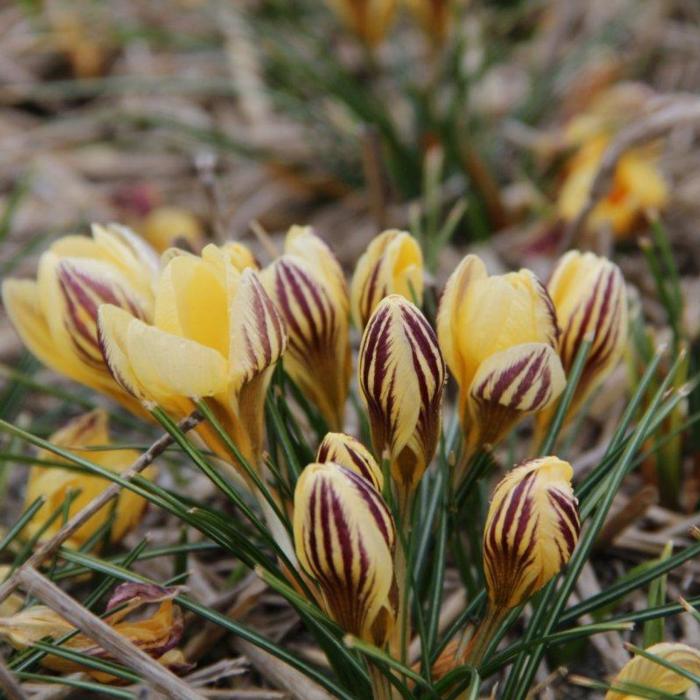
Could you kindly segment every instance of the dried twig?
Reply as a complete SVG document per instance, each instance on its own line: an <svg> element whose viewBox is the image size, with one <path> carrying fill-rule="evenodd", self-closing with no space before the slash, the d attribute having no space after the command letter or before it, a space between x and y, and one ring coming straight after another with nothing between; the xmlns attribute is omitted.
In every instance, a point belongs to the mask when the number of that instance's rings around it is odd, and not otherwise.
<svg viewBox="0 0 700 700"><path fill-rule="evenodd" d="M56 585L31 566L24 565L17 570L18 582L27 592L32 594L108 652L115 658L141 676L154 687L173 700L204 700L202 696L182 680L147 654L101 619L83 607Z"/></svg>
<svg viewBox="0 0 700 700"><path fill-rule="evenodd" d="M8 700L27 700L27 697L17 680L6 665L4 660L0 654L0 687L4 692Z"/></svg>
<svg viewBox="0 0 700 700"><path fill-rule="evenodd" d="M38 567L44 560L50 556L90 518L120 493L122 487L118 483L113 483L72 517L52 538L38 548L26 562L15 570L9 578L0 585L0 602L4 601L18 585L22 569L26 567ZM157 440L120 476L128 481L147 467L172 444L173 439L169 434L165 434ZM198 424L203 419L196 411L182 421L178 425L183 432L187 432Z"/></svg>
<svg viewBox="0 0 700 700"><path fill-rule="evenodd" d="M586 203L577 216L568 226L560 244L561 250L566 250L575 242L588 217L598 202L607 192L618 162L625 152L631 148L659 137L674 127L694 122L700 121L700 101L692 101L683 99L673 103L634 123L620 132L604 153L597 173L591 185Z"/></svg>

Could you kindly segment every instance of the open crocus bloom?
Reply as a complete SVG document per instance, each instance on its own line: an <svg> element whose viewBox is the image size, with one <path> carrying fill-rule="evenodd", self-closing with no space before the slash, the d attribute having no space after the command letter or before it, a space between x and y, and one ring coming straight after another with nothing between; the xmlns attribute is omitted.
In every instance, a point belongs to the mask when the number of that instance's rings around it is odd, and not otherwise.
<svg viewBox="0 0 700 700"><path fill-rule="evenodd" d="M210 397L212 408L247 460L255 466L259 464L263 438L264 400L272 369L286 347L287 336L284 323L253 269L237 270L226 249L208 244L200 255L178 254L169 259L156 284L153 324L149 324L123 309L109 304L102 305L98 313L99 338L105 360L116 381L127 391L148 406L158 405L179 419L192 412L196 399ZM236 461L208 425L201 425L197 431L211 449L230 463Z"/></svg>
<svg viewBox="0 0 700 700"><path fill-rule="evenodd" d="M303 392L319 409L329 427L337 430L342 427L344 412L352 366L349 339L349 301L347 288L341 267L333 254L323 241L309 227L293 226L287 234L284 253L261 273L262 282L286 323L289 336L289 346L284 358L285 369Z"/></svg>
<svg viewBox="0 0 700 700"><path fill-rule="evenodd" d="M36 465L31 468L25 496L25 508L42 495L46 501L23 530L24 536L31 537L43 528L42 539L48 539L61 529L63 522L61 518L56 519L46 528L46 520L64 504L69 493L80 492L72 501L68 513L69 518L82 509L110 485L109 481L98 476L78 472L74 470ZM107 413L99 409L75 418L49 438L50 442L60 447L74 451L100 466L116 473L120 473L127 469L141 454L135 450L118 449L84 451L92 447L109 447L110 439ZM110 531L111 540L116 543L130 530L138 524L146 508L146 500L124 488L119 494ZM106 505L86 522L66 541L66 546L77 549L94 535L108 520L111 510L110 505ZM41 460L54 461L65 461L42 449L36 457ZM151 474L153 470L149 468L145 475Z"/></svg>
<svg viewBox="0 0 700 700"><path fill-rule="evenodd" d="M36 280L7 279L2 286L3 301L8 314L24 343L39 360L55 371L112 397L132 411L141 412L138 403L113 380L104 363L97 338L97 310L101 304L108 303L124 309L134 317L148 322L153 314L153 285L158 269L158 257L148 244L126 227L110 223L106 226L93 225L91 237L72 235L59 239L41 256Z"/></svg>
<svg viewBox="0 0 700 700"><path fill-rule="evenodd" d="M460 388L460 410L463 426L470 448L499 441L522 416L542 410L559 396L565 386L565 377L557 351L559 331L552 302L546 290L533 273L527 270L490 277L483 262L476 255L467 255L449 278L440 304L437 323L440 346L446 361Z"/></svg>

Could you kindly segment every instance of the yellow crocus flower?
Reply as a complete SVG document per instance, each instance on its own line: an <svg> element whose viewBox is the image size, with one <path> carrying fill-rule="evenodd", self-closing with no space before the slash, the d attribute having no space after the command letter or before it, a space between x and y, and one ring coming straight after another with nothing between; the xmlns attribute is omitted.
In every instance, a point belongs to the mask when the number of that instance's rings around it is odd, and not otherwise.
<svg viewBox="0 0 700 700"><path fill-rule="evenodd" d="M204 243L204 232L202 224L193 213L184 208L172 206L161 206L153 209L146 215L139 227L144 237L157 251L161 252L183 241L193 251L199 251Z"/></svg>
<svg viewBox="0 0 700 700"><path fill-rule="evenodd" d="M179 419L194 409L193 400L210 397L212 408L243 454L254 465L259 466L263 439L264 400L273 367L285 350L287 339L285 325L253 268L235 269L227 250L210 244L203 249L201 256L180 252L169 259L156 284L153 324L149 324L120 308L105 303L99 310L98 320L100 344L107 364L114 377L123 388L148 406L159 405ZM197 430L210 448L229 462L235 461L208 425L202 424Z"/></svg>
<svg viewBox="0 0 700 700"><path fill-rule="evenodd" d="M128 228L115 224L104 226L92 225L92 238L72 235L59 239L41 256L36 280L7 279L2 286L2 296L7 313L25 345L43 363L55 371L112 397L132 411L140 412L140 406L114 382L104 363L97 338L96 312L101 304L108 303L123 308L135 317L148 321L153 313L153 283L158 271L158 257L151 247Z"/></svg>
<svg viewBox="0 0 700 700"><path fill-rule="evenodd" d="M422 29L436 47L439 47L444 41L447 36L450 27L451 13L453 8L454 0L406 0L406 3L418 21Z"/></svg>
<svg viewBox="0 0 700 700"><path fill-rule="evenodd" d="M623 690L626 684L643 688L648 692L657 690L666 694L679 695L686 692L695 685L693 681L641 655L635 655L621 670L612 682L613 689L619 686L620 690L611 689L607 693L604 700L642 700L641 696L635 695L633 689L629 692ZM674 664L695 675L700 675L700 651L681 643L670 643L662 642L649 647L645 651L663 660Z"/></svg>
<svg viewBox="0 0 700 700"><path fill-rule="evenodd" d="M423 298L423 259L421 249L417 242L409 233L396 230L388 230L373 239L365 252L357 262L351 284L351 305L353 321L358 328L364 328L377 305L381 300L391 294L398 294L420 306Z"/></svg>
<svg viewBox="0 0 700 700"><path fill-rule="evenodd" d="M441 406L446 370L434 331L416 306L401 296L394 294L383 299L376 308L363 334L359 352L359 383L364 401L367 406L374 449L376 456L389 459L394 483L403 501L413 492L434 455L439 437L441 420Z"/></svg>
<svg viewBox="0 0 700 700"><path fill-rule="evenodd" d="M30 538L40 530L52 514L59 509L71 492L80 492L72 501L68 513L69 518L83 508L109 486L111 482L100 477L67 469L36 465L31 468L25 495L25 509L41 495L46 501L23 530L23 536ZM108 414L103 410L98 409L78 417L53 434L48 440L54 444L76 453L102 467L118 474L126 470L141 455L138 451L126 449L88 450L92 447L107 447L111 445ZM113 542L117 542L140 521L147 505L144 499L128 490L122 490L117 499L110 535ZM107 504L80 527L66 542L66 546L76 549L92 537L97 530L104 525L111 513L111 506ZM59 517L42 532L41 539L49 539L63 526L63 520ZM45 450L39 450L37 459L49 461L69 462ZM152 473L150 467L146 474Z"/></svg>
<svg viewBox="0 0 700 700"><path fill-rule="evenodd" d="M356 473L366 479L377 491L381 492L384 481L381 469L368 449L358 439L344 433L327 433L319 446L316 457L317 462L321 463L330 462L338 464Z"/></svg>
<svg viewBox="0 0 700 700"><path fill-rule="evenodd" d="M393 557L396 544L395 526L390 511L381 496L365 478L337 463L311 463L302 472L295 489L293 528L297 559L303 568L319 585L328 614L347 632L381 647L387 642L393 628L396 612L396 590L394 576Z"/></svg>
<svg viewBox="0 0 700 700"><path fill-rule="evenodd" d="M539 411L551 404L563 392L565 377L557 351L559 331L552 302L545 288L532 272L524 269L518 272L489 276L481 259L474 255L467 255L449 278L439 306L437 325L440 348L460 390L459 404L462 423L470 451L481 445L496 443L525 415Z"/></svg>
<svg viewBox="0 0 700 700"><path fill-rule="evenodd" d="M347 287L340 264L328 247L309 227L293 226L287 234L284 254L261 272L261 281L287 324L289 343L283 362L285 369L301 390L319 409L329 427L337 430L342 427L352 365L349 338L349 303Z"/></svg>
<svg viewBox="0 0 700 700"><path fill-rule="evenodd" d="M349 30L370 47L374 46L381 42L394 21L398 0L326 0L329 7L334 11Z"/></svg>
<svg viewBox="0 0 700 700"><path fill-rule="evenodd" d="M577 501L573 494L571 483L573 471L569 463L550 456L529 461L511 470L495 489L484 529L483 548L484 571L490 602L493 609L503 611L520 605L550 581L568 561L578 540L580 529Z"/></svg>

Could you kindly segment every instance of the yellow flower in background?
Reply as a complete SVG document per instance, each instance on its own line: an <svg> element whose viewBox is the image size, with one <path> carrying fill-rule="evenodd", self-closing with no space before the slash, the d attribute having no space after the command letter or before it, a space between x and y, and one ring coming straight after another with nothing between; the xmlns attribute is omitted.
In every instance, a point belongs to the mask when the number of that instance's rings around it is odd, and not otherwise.
<svg viewBox="0 0 700 700"><path fill-rule="evenodd" d="M525 415L539 411L551 404L561 393L565 385L565 377L557 351L559 333L553 304L546 290L533 273L527 270L501 275L489 276L481 259L474 255L467 255L449 278L439 306L437 325L440 348L460 390L459 407L463 427L470 450L484 444L495 444Z"/></svg>
<svg viewBox="0 0 700 700"><path fill-rule="evenodd" d="M490 603L495 610L506 610L520 605L550 581L568 561L578 540L580 529L577 501L573 494L571 483L573 471L569 463L552 456L529 461L510 471L495 489L485 525L483 543L483 562Z"/></svg>
<svg viewBox="0 0 700 700"><path fill-rule="evenodd" d="M599 201L588 217L587 225L594 229L609 226L617 237L622 237L629 233L647 209L662 209L669 199L668 186L658 166L658 159L654 146L628 150L620 159L615 169L611 186L606 196ZM585 142L574 155L567 166L567 174L559 194L558 205L559 215L566 221L574 220L587 202L590 188L599 169L604 154L611 140L611 136L600 134Z"/></svg>
<svg viewBox="0 0 700 700"><path fill-rule="evenodd" d="M161 252L172 246L183 244L195 252L201 250L205 240L203 227L199 219L191 212L181 207L169 206L161 206L153 209L146 215L139 227L144 237L157 251Z"/></svg>
<svg viewBox="0 0 700 700"><path fill-rule="evenodd" d="M118 586L107 605L107 611L122 605L124 606L103 618L112 628L165 666L176 672L185 672L191 668L181 651L177 647L183 633L183 621L180 608L172 602L178 589L169 589L147 584L124 583ZM76 631L72 625L49 607L42 605L33 605L13 615L0 618L0 633L15 649L22 650L47 637L57 639ZM69 672L83 671L102 683L116 682L116 678L104 672L88 668L68 659L48 654L40 660L41 665L54 671ZM62 644L66 649L109 661L117 661L109 653L83 634L77 634ZM150 615L139 612L143 607L158 604L156 611Z"/></svg>
<svg viewBox="0 0 700 700"><path fill-rule="evenodd" d="M25 495L25 509L41 495L46 501L22 531L24 537L31 538L43 527L50 516L60 509L71 492L80 493L72 500L68 513L69 519L111 485L111 481L71 469L36 465L31 468ZM72 451L102 467L116 473L124 472L140 455L139 451L126 449L88 450L92 447L110 447L109 420L106 412L98 409L74 419L50 437L49 441L58 446ZM112 541L117 542L140 522L147 504L143 498L128 490L122 490L117 499L110 535ZM90 539L108 520L113 508L108 503L80 527L66 542L66 546L76 549ZM61 529L64 520L59 516L42 532L41 539L48 540ZM69 462L45 450L39 450L37 459L49 461ZM147 476L154 471L150 469L145 472Z"/></svg>
<svg viewBox="0 0 700 700"><path fill-rule="evenodd" d="M414 490L434 455L439 437L441 420L441 403L445 379L445 365L433 330L418 308L401 296L394 294L381 301L375 310L364 332L359 351L359 383L368 412L375 455L390 461L393 480L400 494L405 497Z"/></svg>
<svg viewBox="0 0 700 700"><path fill-rule="evenodd" d="M634 690L635 685L639 690L653 691L655 690L665 694L678 695L689 690L695 685L693 681L668 668L637 654L621 670L611 684L621 690L609 689L604 700L641 700L641 696L635 695ZM645 651L663 660L673 664L695 675L700 675L700 651L681 643L664 643L649 646ZM628 683L630 687L629 692L624 691Z"/></svg>
<svg viewBox="0 0 700 700"><path fill-rule="evenodd" d="M393 561L396 539L395 527L390 511L381 496L366 479L335 463L313 463L303 470L295 488L293 525L296 554L301 566L318 582L329 615L347 632L381 647L388 641L394 624L397 600Z"/></svg>
<svg viewBox="0 0 700 700"><path fill-rule="evenodd" d="M287 337L284 323L253 269L236 270L227 249L208 244L200 257L181 251L169 259L157 281L153 325L148 324L123 309L107 304L100 307L98 323L100 343L106 362L115 378L126 390L148 406L157 404L178 419L194 410L193 400L211 396L211 407L246 458L254 465L259 465L263 439L264 400L273 367L285 350ZM228 462L235 461L208 424L202 424L196 430L211 449Z"/></svg>
<svg viewBox="0 0 700 700"><path fill-rule="evenodd" d="M559 353L564 370L568 374L573 366L576 355L584 338L588 335L593 341L569 411L573 415L591 394L604 380L620 360L624 352L628 335L628 311L625 281L619 268L609 260L589 252L569 251L558 261L548 287L562 331L559 340Z"/></svg>
<svg viewBox="0 0 700 700"><path fill-rule="evenodd" d="M406 0L406 3L418 21L422 29L435 45L439 47L446 37L450 27L452 8L453 10L454 0Z"/></svg>
<svg viewBox="0 0 700 700"><path fill-rule="evenodd" d="M344 433L327 433L318 448L316 459L318 463L332 462L340 465L356 473L366 479L377 491L381 492L384 481L382 471L374 458L367 448L357 439Z"/></svg>
<svg viewBox="0 0 700 700"><path fill-rule="evenodd" d="M349 30L370 47L374 46L381 42L394 21L398 0L326 0L327 5L334 11Z"/></svg>
<svg viewBox="0 0 700 700"><path fill-rule="evenodd" d="M135 317L148 321L153 313L153 283L158 271L158 257L151 247L128 228L115 224L104 226L92 225L92 238L72 235L59 239L40 257L37 280L6 279L2 286L3 301L9 317L25 345L44 364L60 374L110 396L132 411L140 413L140 406L114 382L104 363L97 338L97 311L101 303L109 303L126 310Z"/></svg>
<svg viewBox="0 0 700 700"><path fill-rule="evenodd" d="M351 305L353 321L361 330L367 323L374 310L381 300L391 294L398 294L420 306L423 299L423 259L421 249L417 242L409 233L396 230L388 230L373 239L365 252L357 262L351 284Z"/></svg>
<svg viewBox="0 0 700 700"><path fill-rule="evenodd" d="M287 326L289 337L288 348L283 360L285 369L304 394L318 407L329 427L339 430L342 426L352 367L349 337L349 302L347 288L340 265L328 246L307 227L293 226L287 235L284 254L261 272L261 279L266 290L275 303Z"/></svg>

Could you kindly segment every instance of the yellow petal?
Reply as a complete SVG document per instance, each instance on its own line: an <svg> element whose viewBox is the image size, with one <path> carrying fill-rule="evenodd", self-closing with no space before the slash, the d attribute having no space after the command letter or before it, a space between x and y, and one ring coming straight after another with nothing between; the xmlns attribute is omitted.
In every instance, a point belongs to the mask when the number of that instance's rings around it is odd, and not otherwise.
<svg viewBox="0 0 700 700"><path fill-rule="evenodd" d="M359 38L370 46L374 46L382 40L393 22L398 4L397 0L369 0L359 3L354 0L326 0L328 5L335 11L349 30L356 34Z"/></svg>
<svg viewBox="0 0 700 700"><path fill-rule="evenodd" d="M380 302L371 318L363 335L359 352L359 382L369 415L373 444L377 455L387 455L391 461L394 480L401 489L408 491L414 489L434 455L440 430L441 401L445 378L445 367L434 332L417 307L399 295L392 295Z"/></svg>
<svg viewBox="0 0 700 700"><path fill-rule="evenodd" d="M420 246L408 233L396 230L389 230L374 238L358 262L351 282L351 305L353 319L358 328L363 328L379 302L385 297L391 294L398 294L420 305L423 297L423 261Z"/></svg>
<svg viewBox="0 0 700 700"><path fill-rule="evenodd" d="M297 556L302 567L317 581L323 592L329 612L343 629L381 647L389 637L395 614L393 560L396 536L394 523L389 510L378 492L363 478L339 465L331 463L321 464L317 463L306 466L297 483L294 500L294 537Z"/></svg>
<svg viewBox="0 0 700 700"><path fill-rule="evenodd" d="M284 319L288 331L289 339L287 351L284 357L284 367L301 390L319 408L329 427L338 428L342 426L351 370L351 362L346 297L339 299L333 296L334 288L327 285L314 269L298 256L284 255L265 269L261 276L261 281Z"/></svg>
<svg viewBox="0 0 700 700"><path fill-rule="evenodd" d="M191 212L180 207L168 206L161 206L154 209L147 215L142 223L142 229L144 236L156 250L162 251L173 245L176 245L182 241L194 250L200 249L204 241L204 233L202 225L197 217Z"/></svg>
<svg viewBox="0 0 700 700"><path fill-rule="evenodd" d="M229 352L228 356L230 377L233 386L238 387L276 363L286 349L287 334L284 322L262 285L258 276L252 269L248 268L241 275L238 290L229 305L228 313L229 323Z"/></svg>
<svg viewBox="0 0 700 700"><path fill-rule="evenodd" d="M495 444L525 415L541 411L557 399L565 387L566 379L557 353L548 345L540 343L529 343L512 347L491 356L480 365L470 388L466 407L468 414L463 416L463 421L469 432L471 442Z"/></svg>
<svg viewBox="0 0 700 700"><path fill-rule="evenodd" d="M249 267L257 270L259 265L251 250L246 246L238 242L226 242L220 248L225 256L238 271L242 271Z"/></svg>
<svg viewBox="0 0 700 700"><path fill-rule="evenodd" d="M332 462L340 465L356 473L366 479L377 491L381 492L383 485L383 475L381 469L372 455L362 443L354 437L344 433L331 433L326 434L318 449L316 458L318 463Z"/></svg>
<svg viewBox="0 0 700 700"><path fill-rule="evenodd" d="M576 500L571 485L573 470L568 463L555 457L543 457L526 463L511 470L495 489L485 525L483 544L484 570L491 604L497 609L509 609L522 603L539 590L567 563L578 540L580 525Z"/></svg>
<svg viewBox="0 0 700 700"><path fill-rule="evenodd" d="M670 669L642 656L637 655L626 664L614 680L612 685L622 685L626 683L642 686L651 690L657 690L674 695L684 693L694 686L693 682ZM674 664L696 675L700 675L700 652L692 647L679 643L660 643L645 649L648 653ZM604 700L637 700L637 696L621 691L609 690Z"/></svg>

